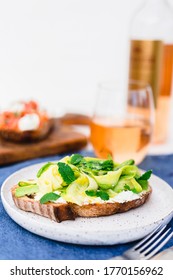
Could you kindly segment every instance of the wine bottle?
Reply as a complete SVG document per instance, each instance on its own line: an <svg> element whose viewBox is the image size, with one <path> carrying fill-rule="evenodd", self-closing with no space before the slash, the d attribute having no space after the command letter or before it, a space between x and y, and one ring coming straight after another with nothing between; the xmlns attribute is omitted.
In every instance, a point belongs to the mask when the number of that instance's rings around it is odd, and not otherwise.
<svg viewBox="0 0 173 280"><path fill-rule="evenodd" d="M167 140L170 105L170 99L172 90L173 74L173 12L168 0L146 0L144 6L137 12L132 21L130 40L130 52L129 75L129 79L134 80L140 80L150 84L152 88L155 107L155 124L153 141L156 143L162 143Z"/></svg>

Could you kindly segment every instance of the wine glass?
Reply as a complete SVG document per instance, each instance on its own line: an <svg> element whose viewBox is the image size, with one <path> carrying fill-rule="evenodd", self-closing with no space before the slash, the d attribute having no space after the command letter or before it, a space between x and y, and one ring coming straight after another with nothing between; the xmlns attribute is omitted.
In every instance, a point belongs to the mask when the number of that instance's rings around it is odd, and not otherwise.
<svg viewBox="0 0 173 280"><path fill-rule="evenodd" d="M127 89L120 87L117 83L109 82L103 83L98 86L98 93L94 113L91 119L90 129L91 133L90 138L92 144L96 155L101 158L107 158L110 154L115 162L121 162L130 159L134 159L137 165L143 160L147 153L152 136L154 121L154 105L151 87L140 81L130 81Z"/></svg>

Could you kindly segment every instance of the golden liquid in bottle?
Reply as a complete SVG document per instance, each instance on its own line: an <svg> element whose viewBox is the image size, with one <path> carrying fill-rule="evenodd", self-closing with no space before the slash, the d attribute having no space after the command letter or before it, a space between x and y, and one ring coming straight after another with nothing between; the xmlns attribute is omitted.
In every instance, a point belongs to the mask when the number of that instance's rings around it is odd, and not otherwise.
<svg viewBox="0 0 173 280"><path fill-rule="evenodd" d="M173 75L173 45L164 45L163 52L163 60L161 72L160 95L159 93L157 104L156 113L156 122L154 130L154 137L153 141L156 143L161 143L165 141L166 141L168 132L169 117L170 107L170 99L172 87Z"/></svg>
<svg viewBox="0 0 173 280"><path fill-rule="evenodd" d="M98 157L103 158L107 158L110 154L116 162L121 162L129 158L133 158L137 164L141 162L146 155L150 141L151 133L150 125L148 122L141 120L120 120L116 121L111 118L110 119L102 118L95 118L91 123L91 142L93 146L95 152Z"/></svg>
<svg viewBox="0 0 173 280"><path fill-rule="evenodd" d="M131 42L129 78L135 80L140 80L150 84L152 88L155 106L156 110L155 119L154 135L153 140L154 143L162 143L167 140L168 131L168 127L170 107L170 100L173 77L173 45L169 44L165 45L162 41L140 40L132 40Z"/></svg>

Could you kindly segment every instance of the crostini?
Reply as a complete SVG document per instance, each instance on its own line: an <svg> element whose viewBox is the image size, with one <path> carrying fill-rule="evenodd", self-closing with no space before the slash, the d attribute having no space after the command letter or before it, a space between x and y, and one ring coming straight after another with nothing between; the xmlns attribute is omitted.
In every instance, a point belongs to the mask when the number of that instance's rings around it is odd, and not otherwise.
<svg viewBox="0 0 173 280"><path fill-rule="evenodd" d="M0 113L0 136L5 139L10 141L19 142L33 141L40 140L46 137L51 130L53 126L53 121L48 115L45 110L43 110L39 107L38 103L34 101L30 101L26 102L20 101L12 104L10 108Z"/></svg>
<svg viewBox="0 0 173 280"><path fill-rule="evenodd" d="M49 162L42 166L34 180L21 181L11 189L12 197L16 206L22 210L35 213L51 219L57 222L68 220L73 220L77 217L95 217L111 215L117 213L121 213L140 206L146 202L152 191L151 187L148 182L152 172L151 170L141 174L140 170L134 164L134 160L129 160L120 164L115 162L111 159L105 160L83 156L75 153L74 155L65 157L57 162Z"/></svg>

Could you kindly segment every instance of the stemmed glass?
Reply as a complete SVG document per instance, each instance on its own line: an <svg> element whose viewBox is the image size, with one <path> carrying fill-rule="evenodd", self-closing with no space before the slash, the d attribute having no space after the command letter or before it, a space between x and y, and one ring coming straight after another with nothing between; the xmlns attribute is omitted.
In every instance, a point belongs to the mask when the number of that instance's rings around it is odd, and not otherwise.
<svg viewBox="0 0 173 280"><path fill-rule="evenodd" d="M96 155L101 158L107 158L109 154L117 162L121 162L131 158L135 160L136 164L139 164L147 154L152 135L154 122L154 107L152 91L150 86L138 81L130 81L127 89L119 87L117 83L108 82L100 84L98 87L98 96L97 96L95 108L90 127L91 131L91 135L90 138ZM128 94L125 94L126 90Z"/></svg>

